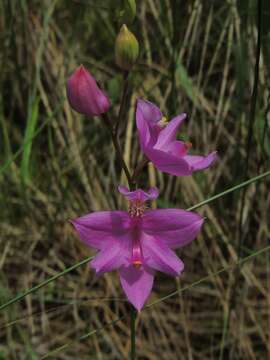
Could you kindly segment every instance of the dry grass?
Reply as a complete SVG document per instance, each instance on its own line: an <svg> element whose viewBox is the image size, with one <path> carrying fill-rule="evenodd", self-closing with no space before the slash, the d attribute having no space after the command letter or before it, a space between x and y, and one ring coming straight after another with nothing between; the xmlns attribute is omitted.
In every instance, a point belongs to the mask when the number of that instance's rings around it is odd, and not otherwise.
<svg viewBox="0 0 270 360"><path fill-rule="evenodd" d="M1 241L0 261L1 273L0 294L1 304L23 289L29 288L80 260L91 253L77 238L67 220L93 210L125 207L115 190L121 178L109 136L98 119L84 119L70 110L65 95L65 80L76 65L83 62L106 88L115 105L110 114L115 115L118 107L121 78L113 60L112 48L118 25L108 7L114 2L74 1L22 1L0 3L1 53L0 148L1 163L6 168L0 172L0 231ZM168 118L182 111L189 113L189 121L183 132L201 153L218 148L220 158L215 167L187 178L176 178L158 173L150 166L141 177L143 186L156 185L162 190L157 206L188 207L243 180L246 158L247 132L256 48L255 8L233 0L224 2L192 1L147 0L139 2L137 19L133 29L140 41L141 56L132 76L128 110L121 128L125 158L131 169L135 166L139 156L134 120L134 105L137 95L158 103ZM137 343L139 359L219 359L229 307L232 311L222 359L267 359L270 355L270 284L269 253L243 265L239 279L235 282L236 271L226 272L142 312L138 321ZM98 279L86 265L1 312L0 343L0 359L38 359L54 348L75 341L67 348L51 358L56 359L127 359L130 347L128 320L121 321L82 341L76 341L78 337L128 313L129 309L119 285L117 274L108 274ZM156 299L233 263L238 257L239 229L241 202L239 191L201 208L199 212L208 218L203 232L192 244L179 253L186 264L186 271L179 280L158 274L151 300ZM258 102L248 174L249 178L269 169L270 144L269 131L269 55L268 28L263 26L263 53L260 64ZM244 257L270 243L269 214L270 204L269 183L267 179L260 183L249 186L245 195L242 231ZM29 140L26 129L34 134L40 128L33 141ZM264 7L264 18L269 17L268 9Z"/></svg>

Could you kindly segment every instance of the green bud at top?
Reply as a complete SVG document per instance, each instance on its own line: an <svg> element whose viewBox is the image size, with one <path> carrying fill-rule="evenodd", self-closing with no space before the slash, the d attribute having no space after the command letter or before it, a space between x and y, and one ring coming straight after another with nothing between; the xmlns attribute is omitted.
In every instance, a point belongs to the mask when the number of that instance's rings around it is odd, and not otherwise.
<svg viewBox="0 0 270 360"><path fill-rule="evenodd" d="M121 21L124 23L131 24L133 21L136 15L136 1L134 0L124 0L124 7L122 12L121 13Z"/></svg>
<svg viewBox="0 0 270 360"><path fill-rule="evenodd" d="M130 32L125 24L121 27L119 34L117 36L115 44L115 57L117 65L122 69L125 70L129 71L135 63L138 57L139 51L139 45L137 40L135 36Z"/></svg>

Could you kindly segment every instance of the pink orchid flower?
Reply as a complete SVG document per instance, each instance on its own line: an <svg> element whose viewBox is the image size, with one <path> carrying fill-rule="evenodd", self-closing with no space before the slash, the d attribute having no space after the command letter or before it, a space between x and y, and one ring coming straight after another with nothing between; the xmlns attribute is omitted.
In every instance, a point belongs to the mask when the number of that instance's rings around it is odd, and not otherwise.
<svg viewBox="0 0 270 360"><path fill-rule="evenodd" d="M216 160L217 156L216 151L213 152L206 156L193 155L189 155L188 151L192 145L191 143L177 140L176 139L177 130L186 118L185 112L177 116L167 123L159 108L151 102L140 99L137 100L136 119L137 127L139 135L140 145L142 150L146 156L160 171L179 176L184 176L191 175L195 171L207 168Z"/></svg>
<svg viewBox="0 0 270 360"><path fill-rule="evenodd" d="M73 109L78 112L87 116L92 116L99 115L103 113L107 112L110 106L110 102L108 97L105 92L100 89L97 84L93 76L85 69L81 64L69 78L67 82L67 96L70 104Z"/></svg>
<svg viewBox="0 0 270 360"><path fill-rule="evenodd" d="M160 209L154 210L146 208L145 201L158 198L158 189L152 188L147 192L140 189L131 192L123 186L119 186L119 192L129 200L129 211L104 211L91 213L71 221L83 241L89 246L99 251L95 258L90 263L91 267L99 274L115 270L119 271L121 285L128 299L138 311L142 308L152 289L155 271L160 271L173 276L179 276L184 268L184 264L176 255L173 250L189 243L196 237L203 223L203 218L195 213L179 209Z"/></svg>

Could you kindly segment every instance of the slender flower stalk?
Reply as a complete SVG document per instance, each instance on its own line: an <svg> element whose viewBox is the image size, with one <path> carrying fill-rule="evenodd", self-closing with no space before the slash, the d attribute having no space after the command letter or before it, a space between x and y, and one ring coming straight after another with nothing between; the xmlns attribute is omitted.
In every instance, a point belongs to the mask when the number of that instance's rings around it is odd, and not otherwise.
<svg viewBox="0 0 270 360"><path fill-rule="evenodd" d="M130 190L131 188L132 190L135 185L134 180L133 182L132 177L125 161L123 156L119 142L117 130L115 126L114 127L110 119L107 114L103 114L102 117L104 119L104 123L107 127L110 133L113 145L115 149L118 160L121 168L124 172L126 176Z"/></svg>
<svg viewBox="0 0 270 360"><path fill-rule="evenodd" d="M131 314L130 319L131 323L130 326L130 330L131 348L131 352L130 356L131 360L135 360L136 358L136 313L134 309L132 308L131 307L130 314Z"/></svg>
<svg viewBox="0 0 270 360"><path fill-rule="evenodd" d="M123 119L124 115L125 108L127 99L129 83L128 81L129 71L124 71L123 74L123 88L121 100L118 117L115 126L115 131L117 135L118 133L119 126Z"/></svg>
<svg viewBox="0 0 270 360"><path fill-rule="evenodd" d="M132 180L135 184L137 181L137 179L140 174L145 166L148 164L149 161L145 156L137 166L134 171L132 175Z"/></svg>

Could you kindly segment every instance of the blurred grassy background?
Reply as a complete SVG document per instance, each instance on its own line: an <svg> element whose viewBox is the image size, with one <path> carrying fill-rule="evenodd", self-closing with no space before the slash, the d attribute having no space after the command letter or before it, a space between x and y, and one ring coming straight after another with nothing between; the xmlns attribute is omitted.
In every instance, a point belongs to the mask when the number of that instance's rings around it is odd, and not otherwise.
<svg viewBox="0 0 270 360"><path fill-rule="evenodd" d="M0 98L0 303L4 302L19 292L36 284L92 254L77 238L67 220L94 210L125 207L115 189L124 179L115 163L115 154L108 134L99 119L85 119L71 110L66 100L65 83L69 74L82 62L108 91L113 104L111 116L117 115L122 83L121 73L114 63L113 48L119 25L117 18L120 2L113 0L102 1L80 0L1 0L0 5L1 53ZM256 20L257 0L204 1L200 0L140 0L138 4L137 18L131 28L140 41L140 59L130 77L129 106L121 130L125 159L130 167L134 167L140 154L134 123L134 105L137 95L158 103L166 116L170 117L181 112L189 113L189 120L182 133L199 153L219 149L219 160L214 167L188 178L177 178L158 173L149 165L141 179L145 187L156 185L162 190L158 206L187 208L218 192L269 169L270 147L269 118L270 2L263 0L262 33L262 48L259 74L258 97L248 170L246 175L248 125L255 64L257 29ZM241 274L231 271L209 280L145 311L139 317L137 335L138 359L267 359L270 355L270 275L269 254L265 253L242 267ZM52 359L127 359L129 350L129 322L124 320L83 341L76 341L77 337L127 313L129 309L119 285L117 274L109 274L97 279L87 265L83 266L0 313L0 359L39 359L51 350L75 340L66 350L53 355ZM231 264L238 258L239 235L243 244L241 254L245 256L269 244L270 233L269 224L269 178L246 189L241 225L241 192L235 192L198 210L208 219L201 234L191 245L179 252L186 266L183 276L177 280L158 273L151 299L156 299ZM230 311L231 317L227 328L226 320Z"/></svg>

